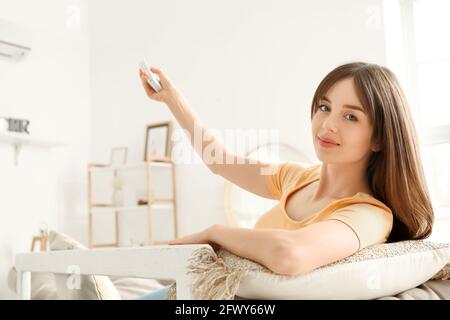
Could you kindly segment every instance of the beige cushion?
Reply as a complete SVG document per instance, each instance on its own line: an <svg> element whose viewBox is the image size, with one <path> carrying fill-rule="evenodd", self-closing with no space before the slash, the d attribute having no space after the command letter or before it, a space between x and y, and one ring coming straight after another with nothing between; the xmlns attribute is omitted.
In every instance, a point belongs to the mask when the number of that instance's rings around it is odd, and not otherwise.
<svg viewBox="0 0 450 320"><path fill-rule="evenodd" d="M87 275L80 275L79 287L74 284L79 284L73 279L74 275L60 274L54 274L58 299L67 300L120 300L121 296L111 281L107 276ZM49 246L51 251L64 250L86 250L87 248L77 241L67 235L51 230L49 234Z"/></svg>
<svg viewBox="0 0 450 320"><path fill-rule="evenodd" d="M156 291L164 287L169 284L174 283L171 281L167 284L162 284L166 282L160 280L143 278L123 277L113 277L109 277L120 294L123 300L132 299L154 291Z"/></svg>
<svg viewBox="0 0 450 320"><path fill-rule="evenodd" d="M208 248L202 248L194 253L189 266L190 271L194 274L193 290L195 298L204 299L233 299L237 297L247 299L374 299L386 296L391 296L412 288L416 287L430 279L445 279L450 277L450 243L438 243L417 240L378 244L365 248L346 258L298 276L288 276L277 274L254 262L235 255L221 248L217 253Z"/></svg>

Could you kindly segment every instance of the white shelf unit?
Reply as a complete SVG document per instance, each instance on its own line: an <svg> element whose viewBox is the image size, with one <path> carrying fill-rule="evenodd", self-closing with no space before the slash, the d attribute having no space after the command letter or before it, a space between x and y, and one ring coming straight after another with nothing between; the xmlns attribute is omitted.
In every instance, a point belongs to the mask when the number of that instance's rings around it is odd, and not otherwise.
<svg viewBox="0 0 450 320"><path fill-rule="evenodd" d="M89 240L89 245L91 248L108 247L119 247L120 231L119 217L122 212L141 211L147 212L147 241L148 245L156 245L167 244L169 240L155 240L153 236L153 210L158 209L170 209L173 214L172 220L173 222L173 234L175 238L178 237L176 201L176 192L175 163L170 158L158 158L157 160L153 159L143 162L116 165L94 164L88 164L88 195L89 217L89 228L88 232ZM140 169L146 174L147 198L147 205L135 205L115 206L112 202L111 204L93 203L92 194L92 176L94 172L112 172L115 178L118 172ZM95 244L93 241L93 234L94 230L93 223L93 214L110 213L114 211L115 219L115 243ZM172 198L155 198L152 185L153 177L152 171L157 168L167 168L171 170Z"/></svg>
<svg viewBox="0 0 450 320"><path fill-rule="evenodd" d="M65 146L67 145L67 143L60 141L38 138L25 133L21 133L11 132L5 131L7 132L0 132L0 143L6 143L14 145L14 163L16 167L18 164L18 158L22 147L26 145L42 148L49 148Z"/></svg>

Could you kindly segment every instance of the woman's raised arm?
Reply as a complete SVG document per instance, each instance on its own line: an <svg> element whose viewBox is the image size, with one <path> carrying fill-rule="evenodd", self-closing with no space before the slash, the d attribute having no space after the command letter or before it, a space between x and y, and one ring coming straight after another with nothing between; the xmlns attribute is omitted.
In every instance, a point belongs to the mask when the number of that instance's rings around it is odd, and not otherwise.
<svg viewBox="0 0 450 320"><path fill-rule="evenodd" d="M228 150L225 145L218 137L211 133L207 127L197 116L181 93L175 87L163 70L152 67L151 71L158 75L162 87L161 91L157 92L147 83L145 74L140 69L140 75L143 86L149 98L158 101L163 102L167 105L181 127L189 133L189 140L194 149L200 156L202 160L213 173L221 176L227 180L250 192L266 198L274 199L266 185L267 174L271 174L275 168L276 164L265 163L236 155ZM214 151L221 155L222 161L217 162L216 154L212 157L203 152L207 145L214 144ZM194 140L200 135L199 141Z"/></svg>

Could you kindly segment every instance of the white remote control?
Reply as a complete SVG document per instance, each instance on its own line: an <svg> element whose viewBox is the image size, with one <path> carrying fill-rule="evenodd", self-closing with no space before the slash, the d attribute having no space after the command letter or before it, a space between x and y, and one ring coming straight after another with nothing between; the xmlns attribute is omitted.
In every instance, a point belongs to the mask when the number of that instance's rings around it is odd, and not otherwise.
<svg viewBox="0 0 450 320"><path fill-rule="evenodd" d="M158 75L157 75L151 71L149 66L148 65L145 60L140 61L140 65L141 69L145 72L147 76L147 80L149 84L156 92L160 92L162 89L162 87L159 81L160 81Z"/></svg>

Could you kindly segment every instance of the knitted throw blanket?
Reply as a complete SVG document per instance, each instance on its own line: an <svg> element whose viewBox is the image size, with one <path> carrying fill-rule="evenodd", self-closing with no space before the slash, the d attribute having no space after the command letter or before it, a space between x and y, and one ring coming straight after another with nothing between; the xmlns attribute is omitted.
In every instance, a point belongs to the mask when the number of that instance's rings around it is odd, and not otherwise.
<svg viewBox="0 0 450 320"><path fill-rule="evenodd" d="M193 286L196 298L204 300L234 300L236 293L241 279L251 272L261 272L268 273L273 275L274 273L265 267L252 261L233 254L225 249L221 248L216 252L209 248L202 248L193 252L188 261L188 274L194 274L194 280ZM450 243L438 243L421 240L411 240L392 243L388 243L378 244L364 248L352 255L319 268L330 268L336 265L356 262L374 259L398 256L417 252L433 250L444 248L450 248ZM445 280L450 278L450 263L449 263L429 280L436 280L440 279ZM171 286L168 299L172 300L176 299L176 290L175 283ZM275 274L280 280L295 277L300 277L303 275L293 276Z"/></svg>

